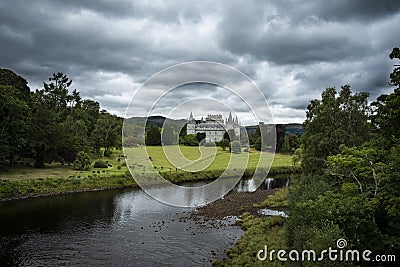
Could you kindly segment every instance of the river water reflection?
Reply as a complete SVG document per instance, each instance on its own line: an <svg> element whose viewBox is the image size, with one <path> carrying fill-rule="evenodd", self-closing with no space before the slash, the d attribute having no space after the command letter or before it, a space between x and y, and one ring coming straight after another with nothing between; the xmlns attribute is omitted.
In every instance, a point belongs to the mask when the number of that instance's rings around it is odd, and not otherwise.
<svg viewBox="0 0 400 267"><path fill-rule="evenodd" d="M212 259L224 257L224 251L240 238L244 231L228 222L218 228L211 225L200 225L188 216L192 209L175 207L158 202L139 189L127 189L82 193L0 203L0 266L14 265L33 266L77 265L88 266L114 265L149 266L201 266L208 265ZM246 186L252 181L245 180L236 187L236 191L246 191ZM251 185L247 190L252 191Z"/></svg>

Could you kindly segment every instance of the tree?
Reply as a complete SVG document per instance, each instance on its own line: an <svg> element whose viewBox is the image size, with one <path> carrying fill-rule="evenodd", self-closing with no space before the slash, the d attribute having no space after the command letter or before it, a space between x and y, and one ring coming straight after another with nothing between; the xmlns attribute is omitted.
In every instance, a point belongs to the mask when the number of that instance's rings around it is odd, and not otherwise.
<svg viewBox="0 0 400 267"><path fill-rule="evenodd" d="M91 165L91 160L89 156L83 151L81 151L77 154L76 158L73 163L73 168L76 170L89 170Z"/></svg>
<svg viewBox="0 0 400 267"><path fill-rule="evenodd" d="M199 143L206 138L206 133L202 133L198 132L197 134L196 132L196 138Z"/></svg>
<svg viewBox="0 0 400 267"><path fill-rule="evenodd" d="M231 142L231 138L229 133L226 131L225 132L223 136L223 140L224 139L228 140L228 142Z"/></svg>
<svg viewBox="0 0 400 267"><path fill-rule="evenodd" d="M188 146L198 146L199 144L199 143L196 138L196 135L192 134L189 134L184 137L184 144Z"/></svg>
<svg viewBox="0 0 400 267"><path fill-rule="evenodd" d="M240 141L234 141L232 142L231 143L231 153L240 154L241 152L241 146Z"/></svg>
<svg viewBox="0 0 400 267"><path fill-rule="evenodd" d="M277 124L275 127L276 133L276 146L275 151L277 152L281 152L284 141L285 135L285 125L281 124ZM264 139L267 140L267 139L264 135ZM265 141L264 142L265 144Z"/></svg>
<svg viewBox="0 0 400 267"><path fill-rule="evenodd" d="M286 136L290 139L289 140L290 146L292 151L293 151L298 148L299 148L301 144L300 140L296 134L290 134Z"/></svg>
<svg viewBox="0 0 400 267"><path fill-rule="evenodd" d="M400 88L400 68L398 64L397 66L390 75L390 84L394 86L397 86L397 88ZM400 59L400 49L397 47L395 47L389 55L390 59Z"/></svg>
<svg viewBox="0 0 400 267"><path fill-rule="evenodd" d="M96 122L96 125L92 135L92 139L96 150L99 154L101 146L103 148L102 155L104 158L105 151L112 147L116 146L120 146L122 142L121 138L122 122L117 116L110 114L104 110L102 110Z"/></svg>
<svg viewBox="0 0 400 267"><path fill-rule="evenodd" d="M147 126L146 132L146 136L145 143L147 145L154 146L161 145L161 134L159 128L155 126L152 124L150 124L148 128Z"/></svg>
<svg viewBox="0 0 400 267"><path fill-rule="evenodd" d="M72 82L64 73L59 72L57 73L53 73L52 77L49 78L50 83L43 82L44 88L44 92L47 97L47 101L49 105L53 112L55 112L58 116L61 121L66 115L67 108L69 103L73 101L73 97L68 95L68 88L71 86Z"/></svg>
<svg viewBox="0 0 400 267"><path fill-rule="evenodd" d="M164 124L164 126L162 130L162 144L165 145L169 145L176 144L176 142L177 136L176 136L172 127L169 123L168 124Z"/></svg>
<svg viewBox="0 0 400 267"><path fill-rule="evenodd" d="M15 157L20 156L24 157L30 153L29 134L29 126L31 122L31 111L30 106L32 102L32 95L26 81L23 77L19 76L10 70L4 69L0 69L0 126L0 169L8 160L8 165L12 166L14 161Z"/></svg>
<svg viewBox="0 0 400 267"><path fill-rule="evenodd" d="M372 121L374 126L375 133L376 132L388 139L388 141L394 138L400 138L400 109L398 108L400 105L400 67L396 67L390 75L390 84L396 87L393 93L389 95L382 95L378 97L376 101L372 103L374 110L372 117ZM400 59L400 51L397 47L393 49L390 55L390 59ZM390 141L388 145L390 146Z"/></svg>
<svg viewBox="0 0 400 267"><path fill-rule="evenodd" d="M304 131L302 137L302 141L304 145L302 166L304 173L317 173L321 174L326 166L326 160L328 156L336 154L340 152L340 145L344 144L347 146L356 146L361 144L369 138L370 134L370 125L368 121L368 115L369 109L367 103L368 93L357 93L353 95L350 90L350 86L347 85L342 87L338 97L335 88L328 88L322 94L322 100L312 100L307 109L306 116L306 120L303 125Z"/></svg>
<svg viewBox="0 0 400 267"><path fill-rule="evenodd" d="M185 124L181 129L179 133L179 137L185 137L187 134L187 124Z"/></svg>
<svg viewBox="0 0 400 267"><path fill-rule="evenodd" d="M98 102L91 100L87 100L87 99L82 101L78 107L81 112L78 112L80 113L75 116L82 119L86 122L86 126L88 130L88 138L94 130L96 125L96 122L100 114L100 106Z"/></svg>
<svg viewBox="0 0 400 267"><path fill-rule="evenodd" d="M230 143L229 140L224 138L225 139L222 139L219 143L219 144L223 151L225 151L228 146L229 148Z"/></svg>
<svg viewBox="0 0 400 267"><path fill-rule="evenodd" d="M300 147L296 149L293 155L292 160L293 165L296 166L298 162L302 160L302 147L301 149Z"/></svg>
<svg viewBox="0 0 400 267"><path fill-rule="evenodd" d="M292 150L289 140L289 138L290 137L286 136L284 138L283 146L282 144L281 152L286 153L290 153Z"/></svg>
<svg viewBox="0 0 400 267"><path fill-rule="evenodd" d="M255 140L254 144L254 148L259 151L263 150L262 149L262 142L261 137L257 137Z"/></svg>
<svg viewBox="0 0 400 267"><path fill-rule="evenodd" d="M0 126L1 124L0 133L0 167L5 164L6 158L12 167L15 156L23 153L23 150L27 148L28 140L28 124L30 120L30 111L27 103L23 100L18 98L18 94L16 94L12 86L6 86L0 85Z"/></svg>

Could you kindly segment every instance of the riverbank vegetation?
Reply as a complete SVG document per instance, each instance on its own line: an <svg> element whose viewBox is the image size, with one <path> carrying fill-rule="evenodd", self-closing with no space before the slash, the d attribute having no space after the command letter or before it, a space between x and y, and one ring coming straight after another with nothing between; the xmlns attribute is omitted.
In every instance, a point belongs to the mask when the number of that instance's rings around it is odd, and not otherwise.
<svg viewBox="0 0 400 267"><path fill-rule="evenodd" d="M108 157L102 157L94 159L88 170L75 170L73 165L63 164L57 163L47 164L42 168L36 168L29 164L18 164L0 173L0 199L12 199L64 193L76 192L121 187L131 187L137 185L129 172L125 162L125 158L121 150L112 150ZM218 164L205 170L191 173L166 167L167 160L162 152L162 147L150 147L153 160L152 162L158 171L167 179L177 184L182 182L206 180L212 180L220 176L223 171ZM286 155L276 154L277 160L273 162L270 174L281 174L290 173L297 170L290 166L291 159L291 155ZM198 147L189 147L183 146L182 150L188 158L196 158L199 152ZM230 152L219 150L220 160L224 165L229 158ZM255 167L248 167L244 173L244 176L249 177L254 174ZM260 152L254 152L254 158L258 159L257 154ZM103 168L104 163L106 168Z"/></svg>
<svg viewBox="0 0 400 267"><path fill-rule="evenodd" d="M390 76L390 82L395 88L391 94L379 96L376 101L369 101L367 93L352 93L349 86L343 86L338 93L334 88L327 88L322 94L322 100L312 100L307 109L307 118L304 123L302 167L303 173L302 177L293 182L290 192L290 215L285 228L288 249L295 249L299 251L312 248L318 252L331 247L336 247L336 240L343 238L347 240L347 248L360 251L371 250L374 256L379 254L400 256L400 123L400 68L396 67ZM396 47L389 56L393 59L400 59L400 50ZM319 262L322 267L330 262Z"/></svg>
<svg viewBox="0 0 400 267"><path fill-rule="evenodd" d="M258 216L245 212L238 223L246 232L236 244L230 249L227 252L228 259L214 261L213 266L283 266L282 262L278 261L275 256L275 260L271 261L267 258L266 261L260 261L257 257L257 253L267 245L268 251L275 250L275 251L287 249L286 243L284 227L286 219L280 216ZM284 188L276 191L272 194L268 195L266 199L260 203L254 203L253 206L257 208L265 208L278 209L287 208L288 204L288 188Z"/></svg>
<svg viewBox="0 0 400 267"><path fill-rule="evenodd" d="M337 240L342 239L346 240L346 249L361 251L371 250L371 260L377 255L392 255L397 260L400 256L400 85L400 67L396 67L390 75L390 82L395 88L391 94L380 96L369 104L368 93L352 93L349 85L342 86L339 92L334 88L327 88L322 94L322 100L312 100L307 108L307 117L304 123L304 132L301 138L301 146L297 153L301 160L302 174L300 178L293 180L287 192L281 190L254 207L288 207L288 219L277 217L258 217L248 214L243 215L241 223L246 233L232 249L228 250L229 259L216 261L215 266L265 266L266 262L258 261L256 253L267 244L269 251L278 249L302 251L313 249L317 255L330 247L336 248ZM323 261L313 262L268 262L268 266L281 266L285 264L292 266L342 266L344 262L330 261L325 257ZM390 55L390 59L400 59L400 49L395 47ZM352 261L344 263L350 266L358 264L365 265L370 262ZM394 262L381 262L382 266L389 265ZM289 140L285 140L286 148Z"/></svg>

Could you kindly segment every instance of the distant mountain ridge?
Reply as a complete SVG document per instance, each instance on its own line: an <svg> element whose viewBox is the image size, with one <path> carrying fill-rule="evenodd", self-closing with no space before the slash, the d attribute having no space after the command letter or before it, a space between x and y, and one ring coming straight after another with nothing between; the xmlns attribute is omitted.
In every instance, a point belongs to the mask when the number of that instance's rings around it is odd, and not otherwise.
<svg viewBox="0 0 400 267"><path fill-rule="evenodd" d="M163 116L149 116L151 117L145 118L147 117L132 117L128 119L128 121L135 124L138 123L144 123L147 118L147 120L147 124L153 124L153 125L161 128L167 118ZM304 131L301 123L290 123L288 124L283 124L285 127L285 133L286 135L291 134L295 134L299 137ZM185 119L168 119L171 124L176 126L176 128L180 127L180 126L185 124L188 121ZM244 126L247 132L250 133L255 133L256 129L257 129L258 125L252 125L248 126Z"/></svg>
<svg viewBox="0 0 400 267"><path fill-rule="evenodd" d="M127 119L129 123L135 124L139 124L143 125L143 124L147 119L147 124L151 124L160 128L162 127L164 123L167 118L163 116L152 116L148 117L132 117ZM188 121L185 119L176 119L178 120L172 119L168 119L168 120L171 124L172 125L181 126L179 125L183 125Z"/></svg>

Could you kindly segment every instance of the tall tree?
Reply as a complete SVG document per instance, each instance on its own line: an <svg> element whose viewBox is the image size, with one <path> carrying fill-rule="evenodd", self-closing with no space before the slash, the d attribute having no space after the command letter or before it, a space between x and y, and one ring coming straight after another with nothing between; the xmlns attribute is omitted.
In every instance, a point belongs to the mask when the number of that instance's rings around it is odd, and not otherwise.
<svg viewBox="0 0 400 267"><path fill-rule="evenodd" d="M286 153L290 153L292 151L290 143L289 138L290 137L286 136L284 138L283 146L282 144L281 152Z"/></svg>
<svg viewBox="0 0 400 267"><path fill-rule="evenodd" d="M202 133L198 132L197 134L196 132L196 138L199 143L204 139L206 138L206 133Z"/></svg>
<svg viewBox="0 0 400 267"><path fill-rule="evenodd" d="M96 125L92 135L93 144L97 152L100 154L100 148L104 148L101 154L103 156L108 149L115 146L120 146L122 141L121 140L122 121L116 116L109 114L106 110L102 110L96 122Z"/></svg>
<svg viewBox="0 0 400 267"><path fill-rule="evenodd" d="M285 125L283 124L278 124L275 126L276 132L276 152L280 152L282 150L283 142L284 144L285 132ZM264 137L265 140L264 143L268 140L266 139L268 138Z"/></svg>
<svg viewBox="0 0 400 267"><path fill-rule="evenodd" d="M357 93L353 95L350 90L350 86L347 85L342 87L338 97L335 88L328 88L322 94L322 100L312 100L307 109L306 116L306 120L303 125L304 127L304 133L302 136L302 141L304 145L304 151L302 165L305 174L312 173L323 173L323 170L326 166L326 160L328 156L336 154L340 152L340 145L343 144L350 147L359 145L368 139L370 132L370 125L368 121L368 115L369 109L367 103L368 93Z"/></svg>
<svg viewBox="0 0 400 267"><path fill-rule="evenodd" d="M0 69L0 126L0 166L5 164L6 159L9 165L13 165L14 158L18 155L23 156L28 156L30 151L29 140L29 132L28 130L31 118L31 114L29 106L31 105L32 95L25 79L11 71L6 69Z"/></svg>
<svg viewBox="0 0 400 267"><path fill-rule="evenodd" d="M12 166L16 155L23 153L23 150L27 148L28 140L27 131L30 118L30 113L28 105L24 100L18 98L18 94L14 90L13 86L8 86L0 85L0 127L0 167L5 164L6 160L8 160L9 165Z"/></svg>
<svg viewBox="0 0 400 267"><path fill-rule="evenodd" d="M145 144L148 145L153 146L160 145L161 143L161 134L159 128L153 125L154 124L149 124L149 125L146 129L146 133Z"/></svg>
<svg viewBox="0 0 400 267"><path fill-rule="evenodd" d="M400 67L395 67L393 71L390 75L390 84L396 87L393 93L389 95L382 95L378 97L376 101L372 103L374 110L372 117L372 121L374 125L374 130L385 137L389 141L394 138L400 138L400 109L397 107L400 107ZM400 48L394 48L390 55L390 59L400 59Z"/></svg>
<svg viewBox="0 0 400 267"><path fill-rule="evenodd" d="M173 127L169 124L171 123L166 123L168 124L164 124L164 126L162 130L162 144L165 145L171 145L177 143L177 136L175 135Z"/></svg>

